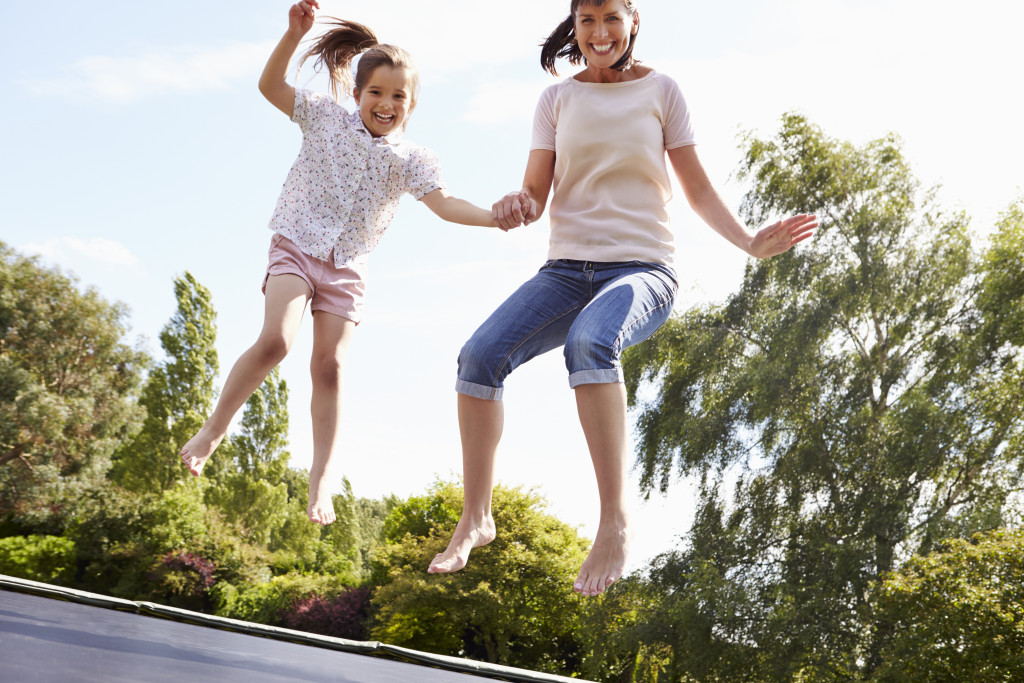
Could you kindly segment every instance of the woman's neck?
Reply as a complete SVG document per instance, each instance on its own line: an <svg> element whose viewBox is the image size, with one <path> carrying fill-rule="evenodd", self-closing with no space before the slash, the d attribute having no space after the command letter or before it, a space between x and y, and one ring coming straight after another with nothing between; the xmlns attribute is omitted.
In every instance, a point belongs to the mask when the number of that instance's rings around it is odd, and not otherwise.
<svg viewBox="0 0 1024 683"><path fill-rule="evenodd" d="M580 82L593 83L617 83L638 80L651 72L652 68L639 65L635 63L622 71L609 68L593 68L589 66L585 69L572 77Z"/></svg>

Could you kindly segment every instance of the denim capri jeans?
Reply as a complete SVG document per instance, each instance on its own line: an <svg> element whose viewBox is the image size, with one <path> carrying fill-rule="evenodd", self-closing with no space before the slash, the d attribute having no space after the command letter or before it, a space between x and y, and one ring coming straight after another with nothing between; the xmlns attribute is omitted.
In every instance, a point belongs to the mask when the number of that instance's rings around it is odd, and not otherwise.
<svg viewBox="0 0 1024 683"><path fill-rule="evenodd" d="M677 289L675 273L665 265L638 261L622 262L596 262L560 259L547 261L536 275L514 292L476 331L459 353L456 390L460 393L483 399L498 400L502 398L504 380L518 365L562 345L571 389L583 384L623 382L620 358L623 350L650 337L669 318Z"/></svg>

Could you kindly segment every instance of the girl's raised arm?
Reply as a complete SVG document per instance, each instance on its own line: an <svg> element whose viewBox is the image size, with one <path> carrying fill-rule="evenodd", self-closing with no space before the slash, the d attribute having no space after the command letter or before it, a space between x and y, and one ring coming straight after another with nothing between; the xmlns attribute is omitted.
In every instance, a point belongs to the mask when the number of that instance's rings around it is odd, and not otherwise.
<svg viewBox="0 0 1024 683"><path fill-rule="evenodd" d="M259 89L269 102L291 118L293 113L295 93L293 88L286 80L289 65L303 37L313 26L315 19L315 9L319 9L318 0L302 0L289 8L289 28L272 53L259 80Z"/></svg>

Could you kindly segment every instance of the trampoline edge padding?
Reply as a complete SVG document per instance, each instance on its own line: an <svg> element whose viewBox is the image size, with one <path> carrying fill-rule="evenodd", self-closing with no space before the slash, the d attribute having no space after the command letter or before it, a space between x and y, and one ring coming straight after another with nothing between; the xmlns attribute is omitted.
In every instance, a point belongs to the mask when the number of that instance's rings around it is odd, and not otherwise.
<svg viewBox="0 0 1024 683"><path fill-rule="evenodd" d="M202 626L356 654L381 655L459 672L468 673L527 683L551 683L558 682L589 683L582 679L542 673L495 664L424 652L373 641L357 641L321 635L201 613L144 601L132 601L0 574L0 590L25 593L115 610L132 612Z"/></svg>

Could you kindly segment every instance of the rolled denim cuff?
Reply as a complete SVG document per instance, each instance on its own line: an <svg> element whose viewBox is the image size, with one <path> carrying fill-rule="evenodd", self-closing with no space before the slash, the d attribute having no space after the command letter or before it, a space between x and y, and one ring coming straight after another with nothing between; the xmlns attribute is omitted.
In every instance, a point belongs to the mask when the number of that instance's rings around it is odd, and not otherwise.
<svg viewBox="0 0 1024 683"><path fill-rule="evenodd" d="M588 370L577 371L569 375L569 387L574 389L579 386L585 384L620 383L624 382L624 377L620 366L620 368Z"/></svg>
<svg viewBox="0 0 1024 683"><path fill-rule="evenodd" d="M503 387L493 387L465 381L461 379L457 379L456 388L456 392L480 399L498 401L502 399Z"/></svg>

